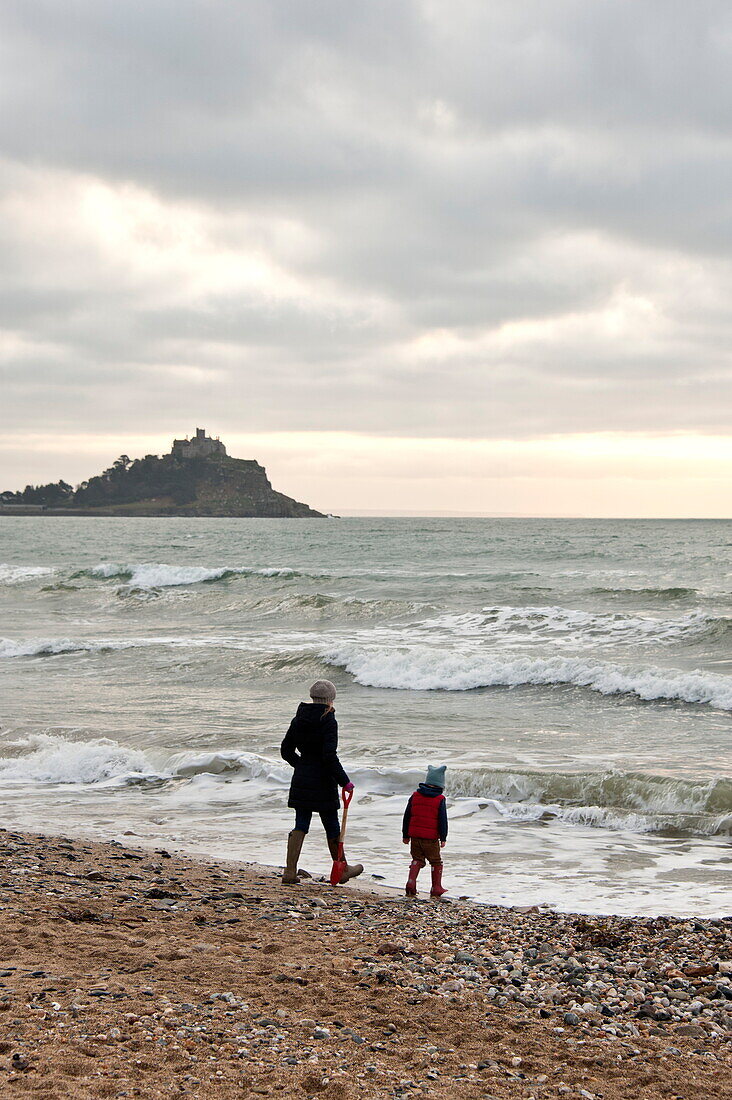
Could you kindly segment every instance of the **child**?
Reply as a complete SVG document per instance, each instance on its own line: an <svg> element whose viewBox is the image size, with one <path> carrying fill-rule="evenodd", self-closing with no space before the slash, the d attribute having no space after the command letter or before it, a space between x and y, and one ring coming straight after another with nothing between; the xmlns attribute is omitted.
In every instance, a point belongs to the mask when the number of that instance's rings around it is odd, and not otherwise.
<svg viewBox="0 0 732 1100"><path fill-rule="evenodd" d="M445 782L446 766L434 767L429 765L425 780L411 796L405 810L403 821L403 844L410 843L412 860L406 887L406 894L414 897L417 893L417 876L428 860L431 866L431 896L439 899L446 891L441 882L442 866L441 850L445 845L448 833L446 801L443 793Z"/></svg>

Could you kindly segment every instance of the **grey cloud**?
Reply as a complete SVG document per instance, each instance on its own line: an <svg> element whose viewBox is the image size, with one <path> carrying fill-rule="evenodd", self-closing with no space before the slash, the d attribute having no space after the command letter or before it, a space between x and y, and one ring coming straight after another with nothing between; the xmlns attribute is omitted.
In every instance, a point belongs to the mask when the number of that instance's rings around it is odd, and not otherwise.
<svg viewBox="0 0 732 1100"><path fill-rule="evenodd" d="M164 201L187 201L210 213L212 242L235 248L247 239L237 219L249 218L251 239L289 274L320 292L311 300L223 290L171 304L139 271L132 274L75 237L72 220L49 243L30 226L3 228L0 238L0 318L24 345L5 354L6 406L18 423L143 423L153 428L162 415L190 419L192 407L224 427L252 430L337 427L398 434L510 435L585 430L646 428L649 406L657 429L723 431L728 422L730 248L732 12L717 0L559 0L555 3L411 0L353 5L338 0L232 3L179 0L115 3L110 0L7 0L0 13L0 65L5 76L0 132L9 192L23 188L22 170L55 180L61 198L76 173L151 190ZM588 333L494 348L488 338L502 325L600 313L619 291L654 303L664 318L655 331L617 341ZM458 351L423 359L408 350L434 329L457 337ZM308 247L291 247L266 230L270 219L290 220L308 235ZM672 291L675 265L692 288ZM189 367L200 367L202 381L181 381ZM562 240L588 241L562 252Z"/></svg>

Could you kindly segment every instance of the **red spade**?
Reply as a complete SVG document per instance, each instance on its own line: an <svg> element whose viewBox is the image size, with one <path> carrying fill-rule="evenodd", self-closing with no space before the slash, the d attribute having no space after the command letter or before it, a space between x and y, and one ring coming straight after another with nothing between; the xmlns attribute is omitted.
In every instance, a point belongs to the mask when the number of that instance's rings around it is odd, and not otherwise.
<svg viewBox="0 0 732 1100"><path fill-rule="evenodd" d="M342 792L342 798L344 807L341 831L339 838L337 858L334 860L330 876L330 884L334 886L340 884L343 875L347 869L347 863L344 857L344 841L346 830L348 810L353 794L353 790L348 791L344 788Z"/></svg>

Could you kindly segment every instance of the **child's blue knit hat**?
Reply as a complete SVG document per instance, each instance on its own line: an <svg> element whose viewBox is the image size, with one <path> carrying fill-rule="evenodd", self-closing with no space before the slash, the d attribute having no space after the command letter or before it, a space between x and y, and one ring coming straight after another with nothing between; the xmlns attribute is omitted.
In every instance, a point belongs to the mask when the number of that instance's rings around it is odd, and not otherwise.
<svg viewBox="0 0 732 1100"><path fill-rule="evenodd" d="M446 765L435 767L429 764L427 771L425 782L427 785L444 788L445 784Z"/></svg>

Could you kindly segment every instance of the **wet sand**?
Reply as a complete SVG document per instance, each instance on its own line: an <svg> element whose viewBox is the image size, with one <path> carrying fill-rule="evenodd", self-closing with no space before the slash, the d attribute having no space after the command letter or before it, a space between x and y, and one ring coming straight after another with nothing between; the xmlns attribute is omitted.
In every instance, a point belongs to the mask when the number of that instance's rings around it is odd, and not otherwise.
<svg viewBox="0 0 732 1100"><path fill-rule="evenodd" d="M390 891L331 886L311 879L285 889L275 869L200 861L131 847L0 831L0 1095L49 1098L193 1096L197 1097L308 1096L345 1100L350 1097L549 1098L666 1100L732 1097L732 920L593 918L529 909L505 909L459 901L409 901Z"/></svg>

